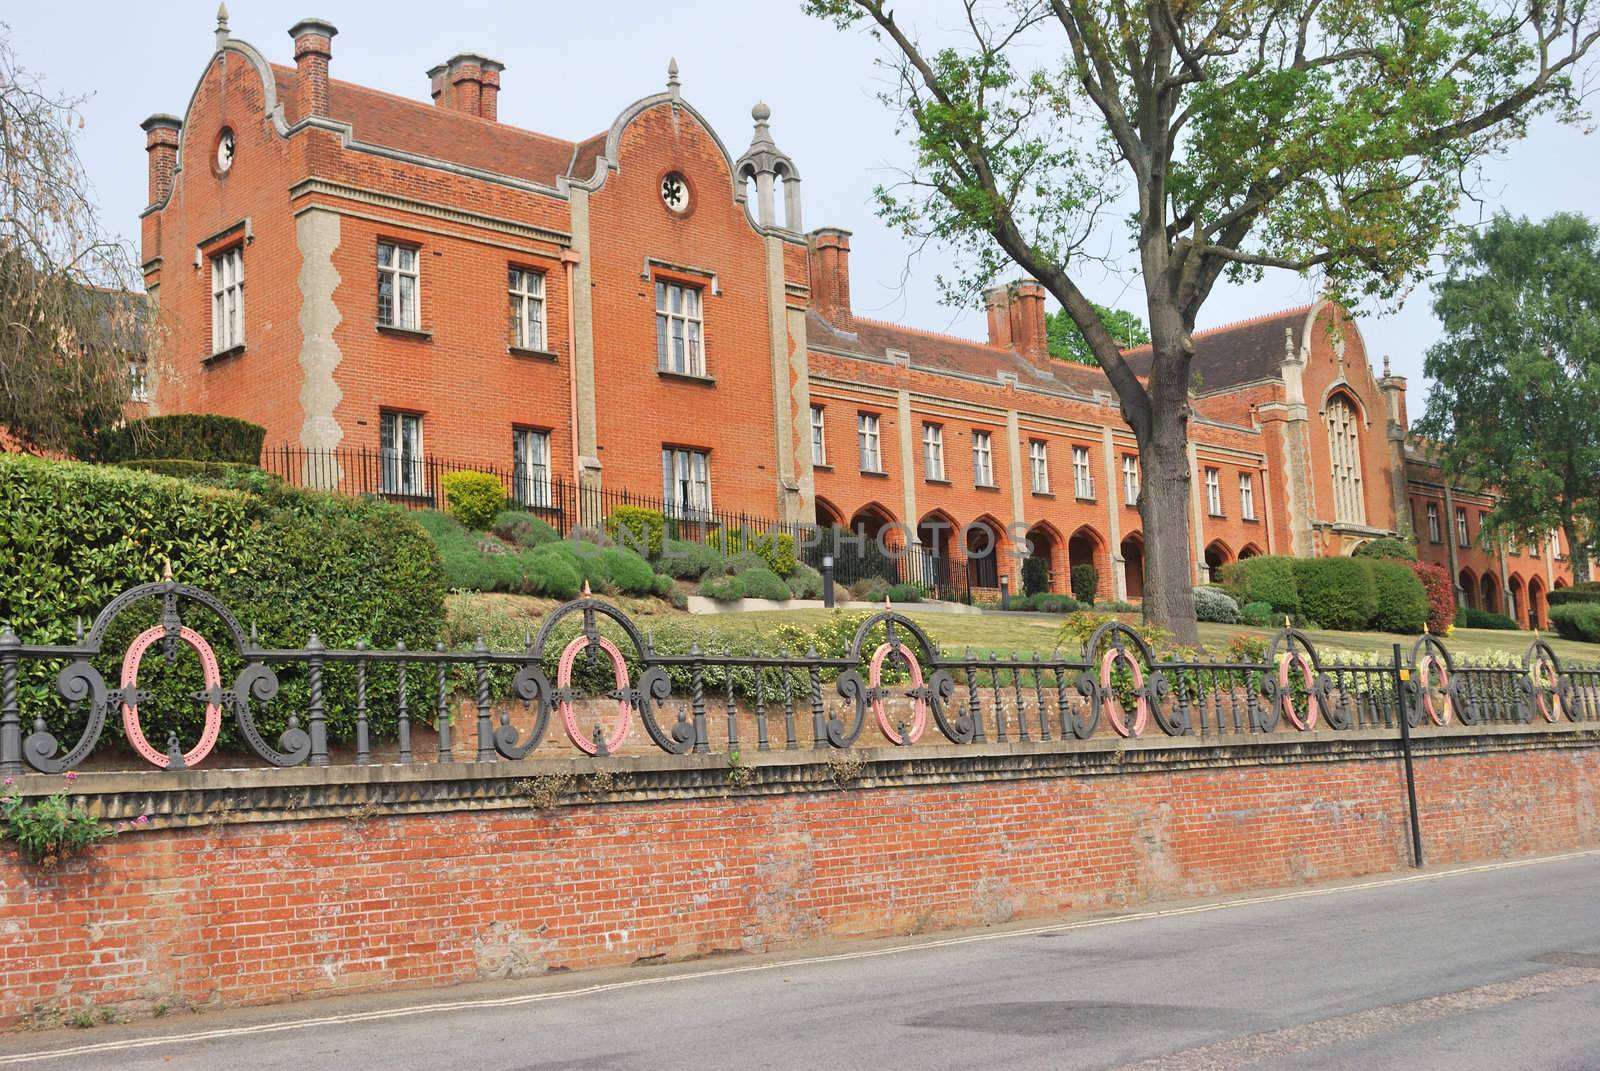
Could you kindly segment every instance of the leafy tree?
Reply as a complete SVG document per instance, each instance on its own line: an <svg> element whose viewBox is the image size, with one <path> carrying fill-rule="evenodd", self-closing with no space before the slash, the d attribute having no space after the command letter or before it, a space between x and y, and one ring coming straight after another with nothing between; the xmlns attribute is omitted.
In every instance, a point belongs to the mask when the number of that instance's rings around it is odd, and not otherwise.
<svg viewBox="0 0 1600 1071"><path fill-rule="evenodd" d="M1052 358L1093 366L1097 363L1089 344L1065 310L1061 309L1047 315L1047 335L1049 352ZM1127 311L1094 304L1095 312L1111 337L1125 350L1150 343L1149 333L1137 316Z"/></svg>
<svg viewBox="0 0 1600 1071"><path fill-rule="evenodd" d="M1466 254L1452 263L1447 277L1435 287L1434 307L1445 336L1428 351L1424 368L1434 385L1419 431L1437 440L1437 457L1447 475L1493 486L1498 496L1487 526L1501 538L1539 538L1556 528L1565 533L1576 577L1588 577L1589 548L1600 513L1600 227L1582 216L1562 213L1540 223L1501 214L1470 240Z"/></svg>
<svg viewBox="0 0 1600 1071"><path fill-rule="evenodd" d="M76 147L76 133L81 124L75 100L47 94L38 79L19 65L7 39L0 35L0 170L5 176L0 195L0 430L22 447L76 453L86 451L95 431L119 420L130 393L130 360L144 359L143 298L133 293L137 278L134 255L126 243L103 230Z"/></svg>
<svg viewBox="0 0 1600 1071"><path fill-rule="evenodd" d="M1219 278L1252 279L1269 267L1316 274L1335 296L1397 297L1447 236L1475 162L1522 136L1532 115L1578 119L1583 59L1599 33L1587 4L1545 0L1150 0L950 0L947 11L916 4L937 40L899 22L884 0L805 0L804 8L843 27L864 23L886 46L893 78L883 100L900 113L916 159L903 181L878 190L879 211L914 237L941 241L956 252L963 273L947 282L947 298L963 300L1017 267L1042 284L1066 311L1105 371L1139 444L1144 476L1141 510L1146 534L1145 615L1188 643L1197 638L1190 578L1188 399L1195 319ZM1081 288L1084 273L1130 244L1142 281L1153 351L1142 381Z"/></svg>

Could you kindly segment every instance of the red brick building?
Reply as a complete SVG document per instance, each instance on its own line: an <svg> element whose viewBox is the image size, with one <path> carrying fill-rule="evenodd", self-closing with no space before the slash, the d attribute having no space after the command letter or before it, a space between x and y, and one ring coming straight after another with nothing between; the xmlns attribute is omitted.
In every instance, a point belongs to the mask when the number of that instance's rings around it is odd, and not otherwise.
<svg viewBox="0 0 1600 1071"><path fill-rule="evenodd" d="M1023 534L1064 591L1072 563L1096 564L1103 596L1138 598L1142 585L1138 452L1102 373L1047 357L1044 291L1028 282L990 292L987 340L965 340L855 317L850 299L848 231L802 228L799 169L773 142L766 105L757 105L751 145L737 158L683 96L674 64L664 90L626 107L609 129L575 142L499 123L502 63L461 53L427 72L429 102L334 80L334 26L309 18L291 28L294 66L276 64L218 24L215 47L183 116L156 115L145 121L151 194L142 229L146 284L164 322L163 351L145 380L152 412L224 412L266 425L269 445L324 460L307 470L309 483L349 486L353 468L375 457L384 494L428 495L429 454L504 469L519 500L538 507L563 483L661 496L668 508L846 525L963 571L979 587L1019 573ZM1373 373L1359 328L1340 308L1323 302L1195 335L1192 514L1198 575L1253 553L1342 554L1375 537L1414 527L1427 557L1445 552L1472 605L1541 607L1538 596L1569 577L1554 557L1508 569L1505 555L1430 539L1422 513L1437 496L1447 518L1482 501L1446 490L1405 449L1405 380Z"/></svg>

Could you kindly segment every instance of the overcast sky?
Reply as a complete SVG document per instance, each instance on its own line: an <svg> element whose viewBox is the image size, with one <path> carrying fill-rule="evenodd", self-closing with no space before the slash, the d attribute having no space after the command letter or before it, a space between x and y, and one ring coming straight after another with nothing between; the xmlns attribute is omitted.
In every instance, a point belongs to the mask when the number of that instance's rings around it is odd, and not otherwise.
<svg viewBox="0 0 1600 1071"><path fill-rule="evenodd" d="M909 260L910 246L873 217L871 191L909 157L887 110L874 99L884 75L872 65L882 48L861 33L840 33L799 13L799 0L616 0L582 3L387 0L383 4L321 0L301 11L258 0L231 0L232 34L257 46L274 62L293 63L288 28L301 14L326 18L339 27L331 67L332 76L423 100L429 99L425 70L460 51L475 51L504 61L501 121L575 140L605 130L628 103L663 88L668 58L678 58L685 97L711 121L736 157L750 141L752 103L770 103L774 138L802 172L806 226L836 225L852 230L852 303L862 315L973 337L984 334L982 313L940 305L934 279L943 259L937 250ZM182 114L212 47L216 0L180 0L143 4L81 2L15 7L5 16L19 61L59 92L88 95L80 146L107 223L135 241L148 186L140 120L155 112ZM1599 154L1595 136L1545 122L1510 153L1484 167L1485 204L1462 210L1470 220L1498 209L1539 217L1559 210L1590 211ZM1363 312L1360 326L1375 361L1388 353L1397 372L1412 377L1412 413L1420 412L1422 354L1438 334L1425 286L1392 316ZM1281 271L1252 287L1218 288L1203 310L1199 327L1216 326L1311 300L1310 283ZM1144 314L1137 285L1099 273L1081 282L1094 299ZM944 5L902 3L903 13Z"/></svg>

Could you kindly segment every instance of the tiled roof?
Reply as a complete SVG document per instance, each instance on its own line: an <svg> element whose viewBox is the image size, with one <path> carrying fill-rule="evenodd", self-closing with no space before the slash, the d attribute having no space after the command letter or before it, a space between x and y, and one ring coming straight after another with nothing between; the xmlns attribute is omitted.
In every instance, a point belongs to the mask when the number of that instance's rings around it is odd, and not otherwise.
<svg viewBox="0 0 1600 1071"><path fill-rule="evenodd" d="M462 113L452 109L333 79L330 83L330 118L350 124L355 140L545 185L553 185L574 163L574 142ZM278 94L290 123L296 122L296 69L274 64L272 68ZM579 161L578 172L585 178L593 169L592 152L586 161ZM597 139L603 148L604 135Z"/></svg>
<svg viewBox="0 0 1600 1071"><path fill-rule="evenodd" d="M1292 331L1292 345L1298 353L1305 319L1312 306L1306 305L1194 333L1195 355L1191 366L1196 393L1205 394L1261 379L1278 378L1285 355L1285 329ZM1148 373L1151 359L1151 348L1147 345L1126 352L1127 361L1141 376Z"/></svg>

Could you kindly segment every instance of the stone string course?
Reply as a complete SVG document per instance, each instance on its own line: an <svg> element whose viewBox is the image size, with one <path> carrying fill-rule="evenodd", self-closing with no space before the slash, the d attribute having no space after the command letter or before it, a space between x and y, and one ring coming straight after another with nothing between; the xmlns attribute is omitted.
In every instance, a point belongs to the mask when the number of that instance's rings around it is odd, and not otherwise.
<svg viewBox="0 0 1600 1071"><path fill-rule="evenodd" d="M150 831L116 836L86 857L43 872L12 854L0 859L0 960L7 964L0 1025L47 1022L92 1005L133 1014L164 1007L242 1005L382 988L444 984L738 951L768 951L828 937L880 936L1401 870L1409 861L1405 788L1396 740L1377 732L1199 743L1183 740L1068 742L749 755L731 768L725 755L142 774L84 773L73 788L86 807L115 821L151 813ZM1600 845L1600 733L1585 728L1521 726L1461 733L1420 731L1416 743L1418 792L1429 864L1489 860Z"/></svg>

